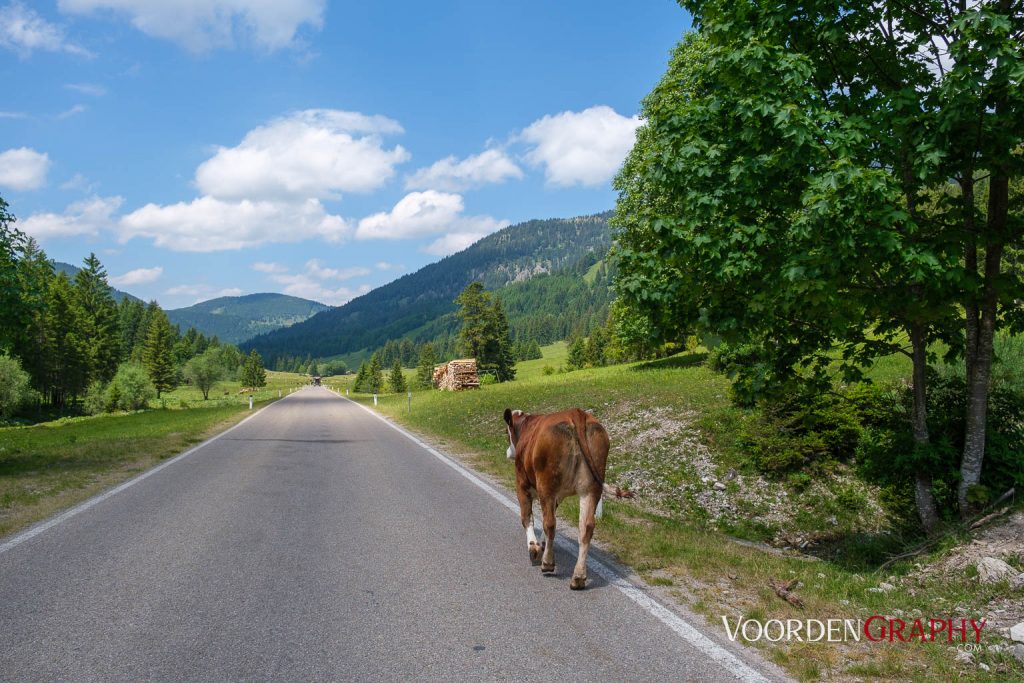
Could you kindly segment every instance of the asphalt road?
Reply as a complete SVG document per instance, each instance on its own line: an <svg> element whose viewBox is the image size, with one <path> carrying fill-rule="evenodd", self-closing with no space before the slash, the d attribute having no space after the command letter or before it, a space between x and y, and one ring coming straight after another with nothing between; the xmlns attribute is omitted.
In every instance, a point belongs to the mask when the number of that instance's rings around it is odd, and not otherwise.
<svg viewBox="0 0 1024 683"><path fill-rule="evenodd" d="M536 680L721 681L777 679L778 672L751 655L723 645L711 628L691 620L696 629L611 572L592 550L588 590L569 591L573 557L560 547L554 577L529 564L519 519L491 493L366 410L323 389L308 388L270 406L231 431L81 511L0 544L0 681L159 681Z"/></svg>

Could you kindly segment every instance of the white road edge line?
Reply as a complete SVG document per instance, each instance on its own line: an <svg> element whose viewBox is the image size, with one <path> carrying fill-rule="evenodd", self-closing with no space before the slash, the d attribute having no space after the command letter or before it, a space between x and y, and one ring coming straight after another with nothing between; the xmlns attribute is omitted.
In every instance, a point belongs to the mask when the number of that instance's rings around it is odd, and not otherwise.
<svg viewBox="0 0 1024 683"><path fill-rule="evenodd" d="M233 426L184 452L148 470L137 476L74 507L15 536L0 544L0 554L1 554L63 522L89 509L122 491L142 481L169 466L189 456L236 429L257 416L272 403L259 409ZM286 396L277 401L285 400Z"/></svg>
<svg viewBox="0 0 1024 683"><path fill-rule="evenodd" d="M663 623L684 640L720 665L739 680L745 683L769 683L770 679L753 669L703 634L698 629L658 602L644 591L633 584L611 567L592 557L588 557L588 566L640 607ZM358 402L339 394L339 397L361 408L397 431L437 458L512 511L519 513L518 503L513 501L465 467L430 446L397 424ZM556 535L556 544L564 550L575 551L575 544L560 535Z"/></svg>

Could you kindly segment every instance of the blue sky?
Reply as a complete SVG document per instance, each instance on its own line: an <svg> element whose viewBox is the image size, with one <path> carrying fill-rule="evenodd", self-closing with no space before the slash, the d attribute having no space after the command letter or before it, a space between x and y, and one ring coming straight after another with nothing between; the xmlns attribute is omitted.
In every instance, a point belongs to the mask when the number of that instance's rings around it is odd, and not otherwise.
<svg viewBox="0 0 1024 683"><path fill-rule="evenodd" d="M640 101L664 71L669 51L689 26L689 17L671 0L559 0L396 2L331 2L319 0L0 0L0 191L19 220L18 227L38 238L51 258L77 264L92 250L98 254L116 286L172 309L220 295L278 291L337 304L438 259L507 224L535 218L574 216L612 208L616 197L609 183L632 141Z"/></svg>

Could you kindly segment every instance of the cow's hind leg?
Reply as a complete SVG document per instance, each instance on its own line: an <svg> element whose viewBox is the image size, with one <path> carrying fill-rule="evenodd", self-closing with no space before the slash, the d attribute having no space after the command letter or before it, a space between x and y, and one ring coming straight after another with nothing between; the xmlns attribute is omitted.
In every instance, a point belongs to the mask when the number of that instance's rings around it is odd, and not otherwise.
<svg viewBox="0 0 1024 683"><path fill-rule="evenodd" d="M517 496L520 504L521 520L526 532L528 548L531 563L536 564L539 562L541 554L543 550L543 545L538 541L534 527L533 510L533 499L530 492L521 488L517 488Z"/></svg>
<svg viewBox="0 0 1024 683"><path fill-rule="evenodd" d="M589 548L595 526L595 510L601 494L600 490L586 493L580 497L579 540L578 556L569 587L574 590L581 590L586 587L587 571L586 567Z"/></svg>
<svg viewBox="0 0 1024 683"><path fill-rule="evenodd" d="M553 498L541 499L541 504L543 519L543 525L546 541L543 551L541 566L542 573L551 573L555 571L554 553L556 517L555 514L556 508L556 504Z"/></svg>

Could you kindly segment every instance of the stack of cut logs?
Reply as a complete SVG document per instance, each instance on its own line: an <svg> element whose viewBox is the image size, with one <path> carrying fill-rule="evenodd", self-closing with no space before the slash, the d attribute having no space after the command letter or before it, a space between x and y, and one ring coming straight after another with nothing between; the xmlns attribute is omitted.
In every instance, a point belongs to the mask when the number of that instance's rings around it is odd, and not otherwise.
<svg viewBox="0 0 1024 683"><path fill-rule="evenodd" d="M461 359L451 361L446 364L435 367L433 378L435 386L439 389L456 391L471 388L478 388L480 384L475 359Z"/></svg>

